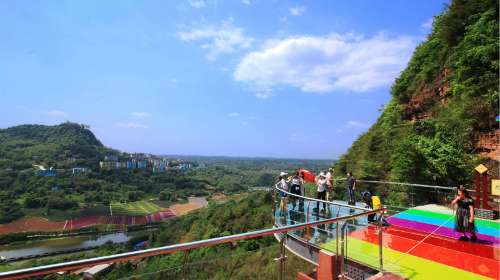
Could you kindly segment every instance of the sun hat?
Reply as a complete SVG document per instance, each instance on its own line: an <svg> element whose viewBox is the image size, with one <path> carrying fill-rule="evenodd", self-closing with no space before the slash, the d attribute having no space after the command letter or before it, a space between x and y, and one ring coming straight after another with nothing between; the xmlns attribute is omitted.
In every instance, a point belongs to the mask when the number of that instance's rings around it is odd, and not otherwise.
<svg viewBox="0 0 500 280"><path fill-rule="evenodd" d="M280 175L281 176L285 176L289 174L285 172L281 172Z"/></svg>

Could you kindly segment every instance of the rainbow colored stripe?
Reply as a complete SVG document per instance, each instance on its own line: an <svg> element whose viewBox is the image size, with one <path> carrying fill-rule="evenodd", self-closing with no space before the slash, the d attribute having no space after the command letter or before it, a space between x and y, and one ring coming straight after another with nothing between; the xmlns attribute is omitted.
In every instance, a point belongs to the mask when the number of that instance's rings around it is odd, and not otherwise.
<svg viewBox="0 0 500 280"><path fill-rule="evenodd" d="M491 221L476 219L476 225L478 232L478 242L465 242L456 240L461 235L453 231L454 221L453 215L418 209L410 209L387 219L391 225L384 230L383 243L384 269L408 279L500 279L500 224ZM350 233L347 240L348 248L347 257L378 268L378 228L370 225ZM322 245L325 249L335 251L336 243L334 240Z"/></svg>

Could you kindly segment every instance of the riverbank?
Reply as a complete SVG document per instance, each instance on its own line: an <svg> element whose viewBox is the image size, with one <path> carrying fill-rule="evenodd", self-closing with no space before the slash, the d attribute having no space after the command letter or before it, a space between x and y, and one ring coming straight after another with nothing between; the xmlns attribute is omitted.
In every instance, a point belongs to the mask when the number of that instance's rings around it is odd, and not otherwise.
<svg viewBox="0 0 500 280"><path fill-rule="evenodd" d="M120 232L101 234L94 234L55 238L44 240L34 240L26 242L4 245L0 246L0 256L5 257L5 263L50 256L66 254L96 249L108 243L117 244L122 244L142 237L147 239L150 233L155 231L157 228L150 228L136 231Z"/></svg>

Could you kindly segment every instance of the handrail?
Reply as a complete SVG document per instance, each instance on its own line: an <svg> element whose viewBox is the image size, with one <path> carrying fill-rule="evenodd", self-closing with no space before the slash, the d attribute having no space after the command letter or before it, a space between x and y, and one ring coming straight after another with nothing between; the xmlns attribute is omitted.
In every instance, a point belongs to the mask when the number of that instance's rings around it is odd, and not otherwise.
<svg viewBox="0 0 500 280"><path fill-rule="evenodd" d="M298 230L308 227L328 224L374 214L385 211L385 207L380 209L372 210L362 209L367 211L346 216L332 218L316 221L274 228L259 230L240 234L190 242L142 250L80 260L42 266L0 273L0 279L18 279L49 274L62 271L68 271L95 265L134 260L149 257L173 253L173 252L190 250L220 244L229 243L241 240L258 237Z"/></svg>
<svg viewBox="0 0 500 280"><path fill-rule="evenodd" d="M356 179L357 182L366 183L371 183L384 184L395 185L412 186L419 187L437 189L454 190L457 189L453 187L434 185L430 185L411 183L398 182L390 181L384 181L370 180ZM333 180L337 181L344 181L347 179L345 178L340 178L336 179Z"/></svg>
<svg viewBox="0 0 500 280"><path fill-rule="evenodd" d="M302 198L305 199L333 205L350 208L358 210L367 211L367 208L360 207L347 204L343 203L334 202L330 201L322 200L314 198L303 196L292 193L291 193L280 188L279 188L276 183L275 188L276 190L298 198Z"/></svg>

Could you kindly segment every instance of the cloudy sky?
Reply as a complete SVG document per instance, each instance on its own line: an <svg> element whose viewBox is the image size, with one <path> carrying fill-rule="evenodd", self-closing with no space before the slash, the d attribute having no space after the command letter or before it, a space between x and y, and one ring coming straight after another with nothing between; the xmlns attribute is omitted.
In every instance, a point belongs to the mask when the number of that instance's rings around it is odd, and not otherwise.
<svg viewBox="0 0 500 280"><path fill-rule="evenodd" d="M390 98L390 85L406 65L414 49L431 31L433 17L442 11L447 0L284 1L264 0L235 0L137 1L0 1L0 94L0 128L27 123L55 124L66 121L88 124L105 145L126 151L165 154L182 154L334 159L346 151L350 144L376 120L382 107Z"/></svg>

